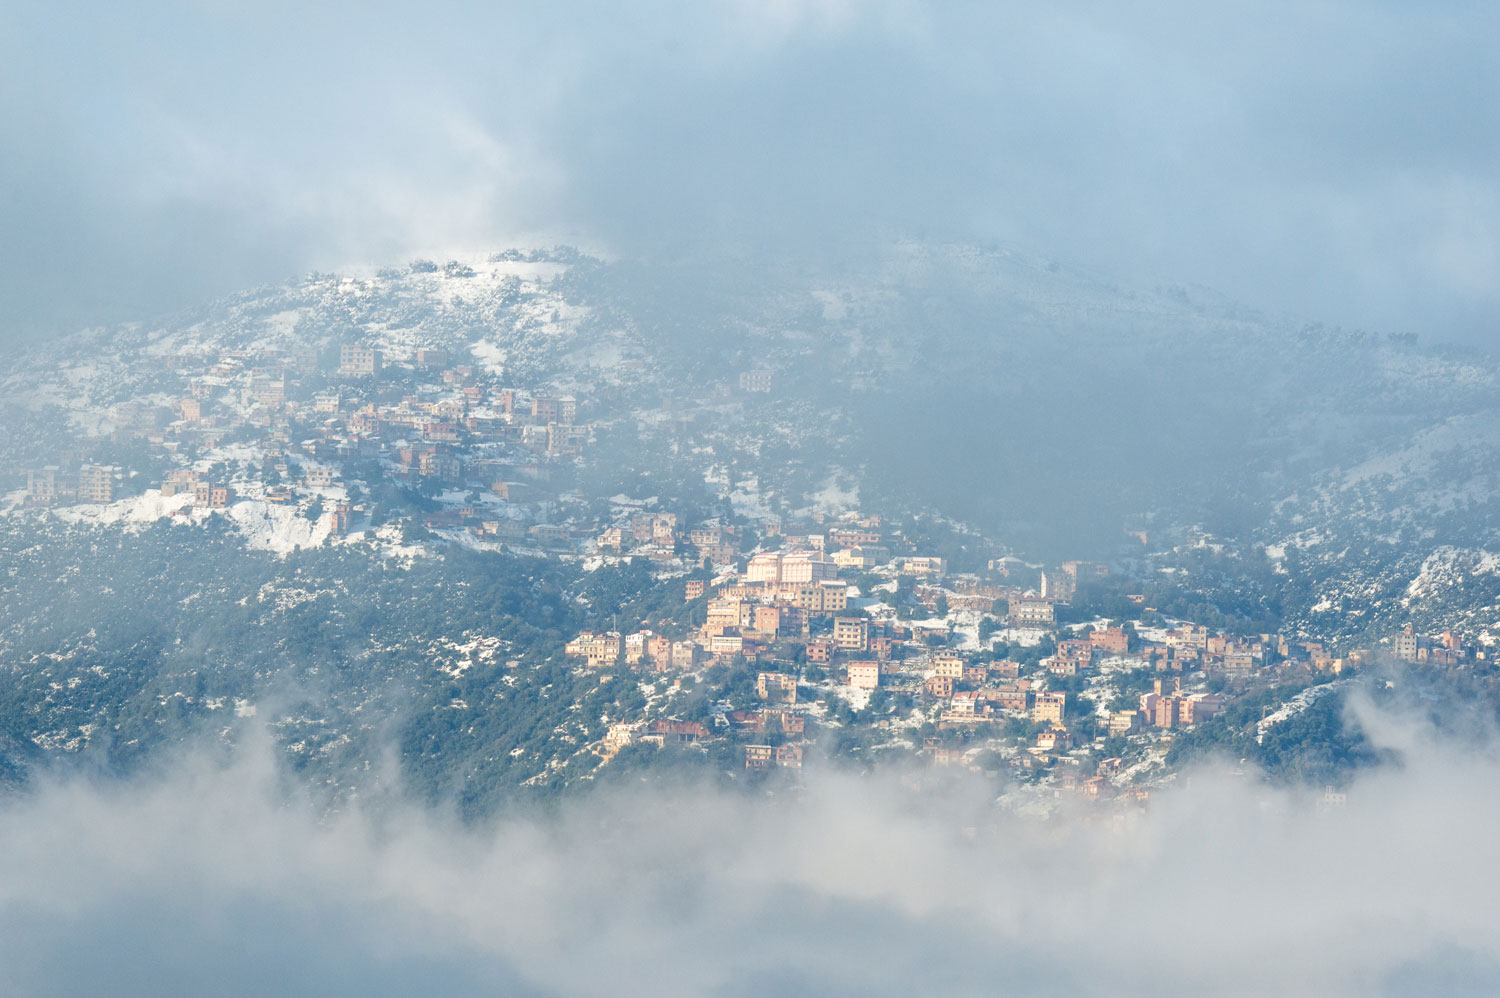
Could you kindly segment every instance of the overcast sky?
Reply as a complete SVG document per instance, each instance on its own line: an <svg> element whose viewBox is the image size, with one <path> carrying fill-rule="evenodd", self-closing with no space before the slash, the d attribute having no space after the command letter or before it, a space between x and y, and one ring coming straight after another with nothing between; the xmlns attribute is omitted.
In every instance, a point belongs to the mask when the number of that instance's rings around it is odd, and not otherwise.
<svg viewBox="0 0 1500 998"><path fill-rule="evenodd" d="M817 253L893 234L994 241L1115 272L1128 280L1207 284L1256 305L1333 323L1488 344L1500 315L1500 61L1493 58L1500 8L1482 3L1389 4L1314 0L1223 9L1198 3L944 4L805 2L459 5L237 3L83 4L14 0L0 7L0 312L11 330L134 317L301 272L521 241L562 240L616 253L678 251L698 241Z"/></svg>

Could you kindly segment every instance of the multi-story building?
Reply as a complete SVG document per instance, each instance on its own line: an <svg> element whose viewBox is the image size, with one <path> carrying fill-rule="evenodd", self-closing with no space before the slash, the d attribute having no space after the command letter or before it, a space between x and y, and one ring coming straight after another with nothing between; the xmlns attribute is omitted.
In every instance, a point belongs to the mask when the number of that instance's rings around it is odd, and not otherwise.
<svg viewBox="0 0 1500 998"><path fill-rule="evenodd" d="M777 583L781 581L781 557L779 553L773 552L763 552L753 555L748 561L745 573L746 581L752 583Z"/></svg>
<svg viewBox="0 0 1500 998"><path fill-rule="evenodd" d="M305 465L303 469L305 481L308 487L313 488L329 487L333 485L335 477L333 468L323 465Z"/></svg>
<svg viewBox="0 0 1500 998"><path fill-rule="evenodd" d="M164 497L168 497L193 491L195 485L199 478L199 473L188 469L174 469L169 471L166 478L161 487L161 493Z"/></svg>
<svg viewBox="0 0 1500 998"><path fill-rule="evenodd" d="M419 475L445 481L453 481L458 479L462 472L462 464L458 456L433 450L419 453L417 462Z"/></svg>
<svg viewBox="0 0 1500 998"><path fill-rule="evenodd" d="M869 645L869 620L863 617L840 617L835 619L833 635L834 644L840 649L846 651L866 651Z"/></svg>
<svg viewBox="0 0 1500 998"><path fill-rule="evenodd" d="M900 569L901 573L910 575L939 577L945 574L945 563L942 558L930 556L914 556L902 559Z"/></svg>
<svg viewBox="0 0 1500 998"><path fill-rule="evenodd" d="M634 743L637 736L638 730L641 726L639 722L632 723L617 723L610 726L602 742L603 756L606 761L611 760L622 749Z"/></svg>
<svg viewBox="0 0 1500 998"><path fill-rule="evenodd" d="M115 468L111 466L95 465L85 465L80 468L78 480L78 498L80 502L97 503L102 504L112 502L114 497L114 480Z"/></svg>
<svg viewBox="0 0 1500 998"><path fill-rule="evenodd" d="M253 377L247 392L249 399L267 405L280 405L285 403L287 395L287 383L284 371L271 374L260 374Z"/></svg>
<svg viewBox="0 0 1500 998"><path fill-rule="evenodd" d="M1001 709L1015 711L1026 711L1030 705L1030 694L1028 689L1015 687L1000 687L979 691L982 697Z"/></svg>
<svg viewBox="0 0 1500 998"><path fill-rule="evenodd" d="M888 548L876 545L861 545L853 547L840 549L833 556L833 562L837 566L864 570L877 567L890 561L891 556Z"/></svg>
<svg viewBox="0 0 1500 998"><path fill-rule="evenodd" d="M682 670L691 670L697 665L701 650L699 645L692 641L674 641L671 646L671 668Z"/></svg>
<svg viewBox="0 0 1500 998"><path fill-rule="evenodd" d="M1401 633L1397 634L1393 640L1393 652L1396 658L1413 663L1418 660L1420 648L1420 642L1411 624L1407 624Z"/></svg>
<svg viewBox="0 0 1500 998"><path fill-rule="evenodd" d="M848 606L848 588L846 583L838 580L827 579L812 583L781 583L778 588L779 597L809 614L824 615L843 612Z"/></svg>
<svg viewBox="0 0 1500 998"><path fill-rule="evenodd" d="M1016 597L1009 601L1009 618L1012 625L1022 627L1052 626L1056 619L1053 601L1043 598Z"/></svg>
<svg viewBox="0 0 1500 998"><path fill-rule="evenodd" d="M1233 674L1247 674L1253 671L1255 666L1255 657L1247 651L1234 650L1224 655L1222 659L1222 667L1225 672Z"/></svg>
<svg viewBox="0 0 1500 998"><path fill-rule="evenodd" d="M342 344L340 350L339 374L351 376L373 376L379 374L381 367L381 352L376 349L354 344Z"/></svg>
<svg viewBox="0 0 1500 998"><path fill-rule="evenodd" d="M744 637L738 633L723 633L711 636L707 640L708 651L713 655L719 657L730 657L744 652Z"/></svg>
<svg viewBox="0 0 1500 998"><path fill-rule="evenodd" d="M1036 744L1038 748L1044 751L1062 752L1071 747L1071 736L1065 729L1055 728L1050 728L1038 734Z"/></svg>
<svg viewBox="0 0 1500 998"><path fill-rule="evenodd" d="M762 605L754 607L754 617L753 626L754 630L764 635L775 636L781 629L782 608L768 605Z"/></svg>
<svg viewBox="0 0 1500 998"><path fill-rule="evenodd" d="M733 544L721 544L699 545L699 564L704 565L711 565L715 567L731 566L737 558L737 550Z"/></svg>
<svg viewBox="0 0 1500 998"><path fill-rule="evenodd" d="M838 566L819 552L795 552L780 558L779 581L786 583L808 583L836 578Z"/></svg>
<svg viewBox="0 0 1500 998"><path fill-rule="evenodd" d="M1076 577L1056 570L1043 571L1041 578L1041 594L1045 597L1066 603L1071 601L1076 596Z"/></svg>
<svg viewBox="0 0 1500 998"><path fill-rule="evenodd" d="M638 664L646 657L648 640L656 635L650 631L641 631L625 636L623 644L625 663L633 665Z"/></svg>
<svg viewBox="0 0 1500 998"><path fill-rule="evenodd" d="M1032 710L1033 719L1037 721L1044 721L1060 725L1065 724L1066 694L1061 692L1040 692L1036 694Z"/></svg>
<svg viewBox="0 0 1500 998"><path fill-rule="evenodd" d="M781 673L759 672L757 678L757 694L760 699L775 703L795 704L797 697L797 680L795 676Z"/></svg>
<svg viewBox="0 0 1500 998"><path fill-rule="evenodd" d="M849 663L847 670L849 685L856 688L869 689L875 689L879 686L880 676L880 668L878 662L858 661Z"/></svg>
<svg viewBox="0 0 1500 998"><path fill-rule="evenodd" d="M766 393L771 391L772 381L772 373L767 370L752 370L739 373L738 382L740 390L748 392Z"/></svg>
<svg viewBox="0 0 1500 998"><path fill-rule="evenodd" d="M988 702L984 701L976 691L963 691L954 693L947 707L939 716L942 722L964 724L980 722L992 716L992 709Z"/></svg>
<svg viewBox="0 0 1500 998"><path fill-rule="evenodd" d="M1079 660L1061 656L1051 656L1042 660L1041 664L1049 674L1061 677L1070 677L1078 675L1080 669Z"/></svg>
<svg viewBox="0 0 1500 998"><path fill-rule="evenodd" d="M833 528L828 531L827 536L828 542L841 547L853 547L863 545L875 545L880 543L882 539L881 531L858 527L853 528Z"/></svg>
<svg viewBox="0 0 1500 998"><path fill-rule="evenodd" d="M965 663L963 657L952 655L942 655L934 658L933 663L934 675L954 681L962 680Z"/></svg>
<svg viewBox="0 0 1500 998"><path fill-rule="evenodd" d="M1126 653L1129 645L1128 636L1123 627L1114 626L1093 630L1089 636L1089 641L1092 646L1105 652L1122 655Z"/></svg>
<svg viewBox="0 0 1500 998"><path fill-rule="evenodd" d="M28 471L27 480L27 501L39 504L49 504L58 500L62 491L62 476L58 466L48 466L37 470Z"/></svg>
<svg viewBox="0 0 1500 998"><path fill-rule="evenodd" d="M1181 722L1179 711L1180 701L1178 697L1172 696L1159 696L1154 703L1153 719L1156 727L1165 728L1174 728Z"/></svg>
<svg viewBox="0 0 1500 998"><path fill-rule="evenodd" d="M1189 625L1184 627L1171 630L1166 634L1164 643L1170 648L1188 648L1201 650L1207 647L1209 635L1207 628L1199 625Z"/></svg>
<svg viewBox="0 0 1500 998"><path fill-rule="evenodd" d="M620 633L611 631L602 633L584 632L565 646L565 653L570 656L585 658L591 667L614 665L620 656L622 642Z"/></svg>
<svg viewBox="0 0 1500 998"><path fill-rule="evenodd" d="M713 599L708 602L706 624L710 627L720 627L737 628L750 626L753 620L754 605L738 599Z"/></svg>
<svg viewBox="0 0 1500 998"><path fill-rule="evenodd" d="M209 508L214 507L215 490L224 488L224 486L205 480L200 479L193 482L192 486L194 498L193 505L202 508Z"/></svg>
<svg viewBox="0 0 1500 998"><path fill-rule="evenodd" d="M538 423L552 423L571 424L576 420L577 402L573 396L535 396L532 400L532 416Z"/></svg>
<svg viewBox="0 0 1500 998"><path fill-rule="evenodd" d="M675 513L665 512L653 515L651 519L651 540L656 543L670 545L675 543L678 535L678 518Z"/></svg>
<svg viewBox="0 0 1500 998"><path fill-rule="evenodd" d="M705 524L690 530L688 536L689 541L696 546L728 543L732 543L734 539L734 531L717 524Z"/></svg>

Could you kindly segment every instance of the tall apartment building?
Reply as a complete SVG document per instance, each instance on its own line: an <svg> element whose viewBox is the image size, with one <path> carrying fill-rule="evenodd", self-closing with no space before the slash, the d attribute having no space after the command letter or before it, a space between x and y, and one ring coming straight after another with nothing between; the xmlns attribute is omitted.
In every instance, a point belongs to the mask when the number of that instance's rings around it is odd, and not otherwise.
<svg viewBox="0 0 1500 998"><path fill-rule="evenodd" d="M61 491L61 474L58 466L49 466L27 472L27 500L36 503L52 503L58 499Z"/></svg>
<svg viewBox="0 0 1500 998"><path fill-rule="evenodd" d="M835 619L833 636L834 644L840 649L847 651L866 651L869 646L869 621L863 617L841 617Z"/></svg>
<svg viewBox="0 0 1500 998"><path fill-rule="evenodd" d="M355 344L343 344L340 349L339 373L343 375L360 376L373 376L379 373L381 368L381 354L379 350Z"/></svg>
<svg viewBox="0 0 1500 998"><path fill-rule="evenodd" d="M1180 705L1179 698L1172 696L1163 696L1158 698L1154 705L1153 716L1154 726L1162 728L1172 728L1178 726L1181 720L1179 711Z"/></svg>
<svg viewBox="0 0 1500 998"><path fill-rule="evenodd" d="M113 501L114 476L115 469L111 466L85 465L80 468L79 476L78 497L81 502L100 503L108 503Z"/></svg>
<svg viewBox="0 0 1500 998"><path fill-rule="evenodd" d="M1066 694L1061 692L1040 692L1035 695L1033 706L1033 719L1037 721L1044 721L1062 725L1064 721L1066 698Z"/></svg>
<svg viewBox="0 0 1500 998"><path fill-rule="evenodd" d="M1419 654L1420 642L1412 627L1409 623L1393 640L1393 653L1399 659L1411 662L1417 661Z"/></svg>

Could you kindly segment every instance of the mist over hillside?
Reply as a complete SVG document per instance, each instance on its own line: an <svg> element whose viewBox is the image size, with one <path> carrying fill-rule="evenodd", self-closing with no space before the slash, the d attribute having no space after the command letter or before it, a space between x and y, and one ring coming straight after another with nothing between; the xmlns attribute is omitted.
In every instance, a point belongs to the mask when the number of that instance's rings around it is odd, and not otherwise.
<svg viewBox="0 0 1500 998"><path fill-rule="evenodd" d="M1322 556L1336 548L1362 572L1379 572L1382 563L1491 544L1495 363L1480 352L1269 316L1203 291L1176 287L1137 289L1014 251L904 242L854 255L844 262L699 257L683 261L601 260L566 251L555 261L528 264L477 257L429 273L397 268L351 277L328 275L250 292L172 318L57 341L8 381L8 419L34 418L42 405L62 403L76 421L160 387L130 373L130 361L175 349L303 344L326 350L351 339L370 340L398 357L424 345L441 347L507 377L590 395L593 422L645 442L661 428L640 422L644 410L675 406L694 415L715 449L686 459L753 475L790 510L833 476L859 482L865 499L936 513L986 528L1030 557L1115 554L1124 529L1200 527L1214 535ZM775 372L775 398L706 411L692 396L751 367ZM592 456L599 470L628 490L639 456L626 447ZM36 438L18 434L11 447L36 451ZM1388 477L1405 467L1417 473L1399 484Z"/></svg>
<svg viewBox="0 0 1500 998"><path fill-rule="evenodd" d="M336 800L371 792L370 765L395 736L407 785L433 801L456 795L475 816L539 787L559 789L586 778L607 725L639 709L669 717L725 709L704 691L622 676L599 685L560 652L571 635L638 619L683 627L704 611L682 598L690 525L838 522L858 509L896 524L914 552L941 552L951 571L983 573L1009 555L1037 566L1081 557L1114 564L1120 575L1079 617L1141 613L1140 606L1249 631L1282 630L1318 642L1383 641L1404 623L1474 633L1481 647L1500 633L1500 561L1493 553L1497 369L1483 354L1274 318L1190 288L1137 289L1015 251L903 241L836 262L600 259L566 248L498 253L315 276L256 289L160 320L89 331L25 352L5 381L7 511L0 532L9 567L3 647L13 666L5 760L8 778L79 751L128 772L162 747L194 738L217 717L262 712L281 744ZM461 385L522 385L533 397L577 399L566 438L493 404L420 401L446 417L399 415L421 400L459 394ZM60 457L109 463L118 479L113 502L37 505L27 486L37 467ZM669 508L685 522L675 546L622 558L605 544L599 525ZM952 618L953 641L993 651L994 618ZM379 378L338 371L350 344L382 351ZM171 482L212 478L232 497L221 508ZM417 474L416 452L458 450L451 472ZM890 576L860 577L867 604ZM746 393L737 379L760 371L769 387ZM511 388L462 388L508 399ZM538 671L518 686L515 667ZM442 356L443 377L423 357Z"/></svg>
<svg viewBox="0 0 1500 998"><path fill-rule="evenodd" d="M157 994L162 979L250 995L316 988L384 996L438 987L450 994L789 993L908 995L913 981L948 994L1153 994L1165 990L1343 995L1483 994L1500 980L1490 897L1496 884L1483 829L1496 805L1481 789L1497 778L1489 741L1460 743L1364 704L1356 711L1384 751L1399 751L1403 765L1363 776L1339 796L1264 788L1248 773L1204 768L1146 812L1102 822L1063 812L1044 824L996 814L979 779L920 770L864 779L827 773L798 793L758 798L703 786L603 789L551 813L513 812L492 826L462 827L441 810L353 807L329 818L287 791L265 743L254 736L233 765L200 753L170 754L153 773L125 783L49 780L4 811L0 944L10 984L21 993L50 996L103 986L120 995Z"/></svg>
<svg viewBox="0 0 1500 998"><path fill-rule="evenodd" d="M1422 4L936 4L919 0L718 0L705 4L106 4L13 0L0 16L0 998L54 994L1407 995L1500 993L1500 930L1489 841L1500 734L1500 125L1500 8L1443 0Z"/></svg>

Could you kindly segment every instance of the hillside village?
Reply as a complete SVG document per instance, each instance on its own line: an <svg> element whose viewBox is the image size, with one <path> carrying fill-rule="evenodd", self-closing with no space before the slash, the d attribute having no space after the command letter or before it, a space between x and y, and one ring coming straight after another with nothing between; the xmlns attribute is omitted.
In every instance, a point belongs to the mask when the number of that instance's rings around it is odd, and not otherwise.
<svg viewBox="0 0 1500 998"><path fill-rule="evenodd" d="M628 671L666 692L632 716L613 716L603 737L588 747L604 766L635 745L693 751L721 742L746 771L800 771L822 737L873 757L895 748L935 764L1004 773L1037 793L1139 801L1163 778L1174 742L1244 700L1274 690L1281 699L1263 706L1256 738L1316 700L1305 694L1381 658L1451 667L1486 660L1487 652L1449 631L1425 637L1408 628L1375 648L1345 647L1274 633L1234 633L1159 614L1138 589L1148 535L1130 530L1119 565L1075 560L1045 567L1002 555L956 570L942 553L841 495L783 517L760 502L732 502L721 479L717 515L675 511L673 498L581 495L572 470L587 464L596 436L591 401L546 381L511 384L502 368L436 345L393 346L389 339L282 340L231 349L202 342L145 352L135 378L159 390L118 403L45 465L24 467L25 487L7 497L12 515L46 509L80 524L231 521L250 544L284 552L312 545L362 542L408 552L428 543L572 562L586 569L640 561L680 593L680 614L576 634L564 650L576 667L606 678ZM775 371L727 371L695 398L653 416L687 441L693 412L748 397L775 398ZM706 684L720 696L698 719L675 716L662 706L686 685ZM130 465L102 463L98 454L132 454ZM710 465L703 489L717 485Z"/></svg>
<svg viewBox="0 0 1500 998"><path fill-rule="evenodd" d="M688 745L727 735L739 739L746 769L799 768L820 729L864 722L874 729L869 749L893 746L920 753L932 765L1004 770L1031 783L1097 798L1144 799L1176 736L1210 720L1248 693L1279 687L1298 691L1256 725L1258 737L1317 698L1305 695L1382 659L1455 668L1488 659L1448 631L1429 641L1407 628L1387 646L1337 654L1323 643L1267 634L1235 635L1183 621L1162 620L1136 596L1125 597L1142 611L1138 620L1064 622L1079 589L1109 579L1108 565L1073 561L1043 572L1014 559L997 559L982 573L947 573L941 558L915 553L897 531L883 531L879 517L848 514L811 533L783 532L781 523L764 523L760 549L740 557L731 531L715 525L690 532L690 542L709 571L682 584L695 626L669 634L650 629L580 633L566 651L589 669L700 677L708 667L754 670L753 704L726 699L710 725L667 718L614 723L599 749L606 761L629 744ZM677 533L672 514L646 514L608 532L607 541L628 550L670 543Z"/></svg>

